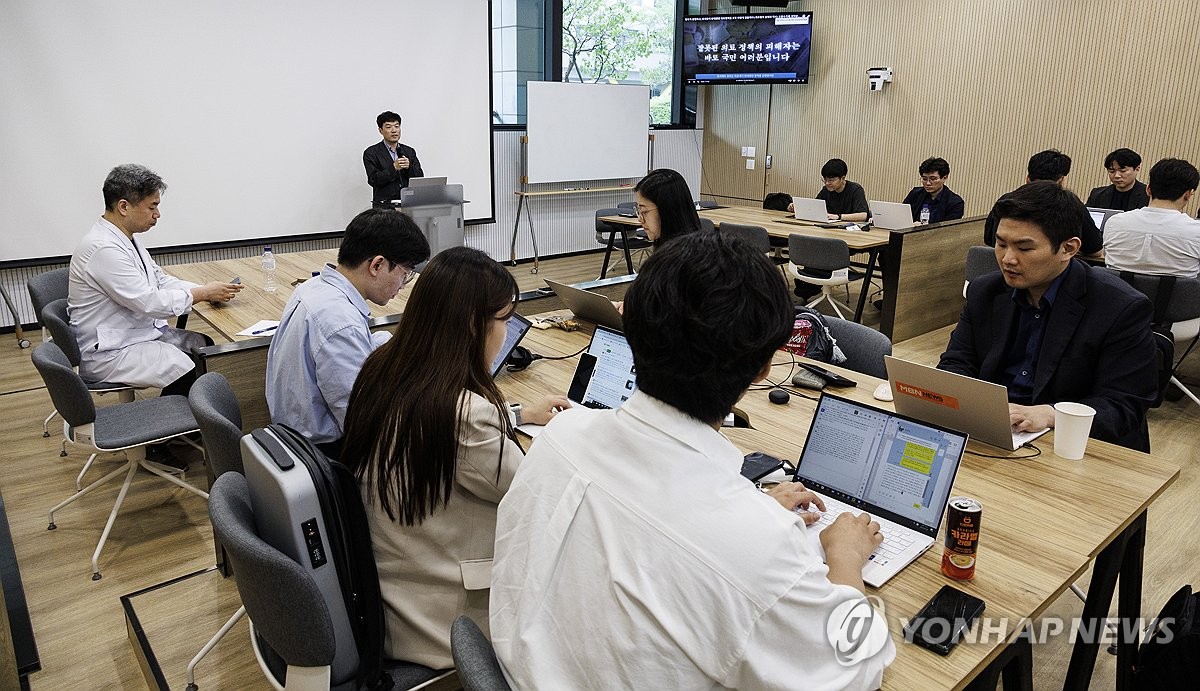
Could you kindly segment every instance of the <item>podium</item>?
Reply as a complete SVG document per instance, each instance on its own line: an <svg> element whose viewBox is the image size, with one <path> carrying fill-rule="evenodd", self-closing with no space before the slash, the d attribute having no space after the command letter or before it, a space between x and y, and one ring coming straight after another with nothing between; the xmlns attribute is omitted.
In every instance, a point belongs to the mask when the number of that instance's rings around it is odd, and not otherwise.
<svg viewBox="0 0 1200 691"><path fill-rule="evenodd" d="M464 246L463 203L463 184L437 184L411 185L401 190L401 203L397 210L409 216L421 230L430 245L432 257L446 248Z"/></svg>

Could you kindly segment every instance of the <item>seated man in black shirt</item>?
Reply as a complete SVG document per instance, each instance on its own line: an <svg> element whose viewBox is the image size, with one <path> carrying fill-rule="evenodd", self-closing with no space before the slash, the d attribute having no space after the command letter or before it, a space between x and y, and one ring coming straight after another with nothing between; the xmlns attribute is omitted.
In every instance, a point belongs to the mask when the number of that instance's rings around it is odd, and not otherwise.
<svg viewBox="0 0 1200 691"><path fill-rule="evenodd" d="M1112 185L1092 189L1087 201L1087 207L1112 209L1122 211L1129 211L1147 206L1150 200L1146 185L1136 179L1143 159L1138 153L1128 148L1120 148L1110 153L1105 159L1104 164Z"/></svg>
<svg viewBox="0 0 1200 691"><path fill-rule="evenodd" d="M919 221L923 207L929 207L929 224L963 218L965 205L964 200L945 185L950 173L949 163L944 159L939 157L931 157L922 162L919 167L919 174L922 182L921 186L912 188L902 202L911 206L913 221Z"/></svg>
<svg viewBox="0 0 1200 691"><path fill-rule="evenodd" d="M1082 204L1074 194L1049 181L1036 181L1002 197L992 211L998 220L996 256L1001 271L972 280L958 324L938 365L941 369L1007 386L1011 423L1019 431L1034 431L1054 426L1053 404L1070 400L1096 409L1090 436L1141 451L1150 451L1146 412L1155 399L1157 386L1150 300L1113 275L1074 259L1080 246Z"/></svg>
<svg viewBox="0 0 1200 691"><path fill-rule="evenodd" d="M829 219L834 220L856 222L863 222L869 219L869 209L864 189L857 183L847 180L848 167L845 161L835 158L828 161L822 166L821 175L825 186L814 196L826 202Z"/></svg>
<svg viewBox="0 0 1200 691"><path fill-rule="evenodd" d="M1071 169L1071 160L1069 156L1055 149L1051 149L1032 155L1027 165L1026 183L1043 180L1055 182L1061 187L1065 187L1065 179ZM1103 243L1101 233L1085 207L1081 204L1078 208L1082 230L1079 256L1084 259L1094 260L1102 258ZM994 209L985 220L984 243L990 246L996 246L996 232L998 220Z"/></svg>

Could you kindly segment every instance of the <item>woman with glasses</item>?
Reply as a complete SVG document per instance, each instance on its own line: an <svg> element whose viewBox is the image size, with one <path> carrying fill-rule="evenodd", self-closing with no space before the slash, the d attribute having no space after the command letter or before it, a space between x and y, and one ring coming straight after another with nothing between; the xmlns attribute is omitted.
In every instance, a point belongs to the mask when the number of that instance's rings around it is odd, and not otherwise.
<svg viewBox="0 0 1200 691"><path fill-rule="evenodd" d="M465 613L486 629L497 504L506 492L523 455L513 428L522 422L544 424L569 403L563 396L546 396L532 406L507 405L489 369L504 345L507 321L517 307L517 286L511 274L481 251L459 246L437 254L420 274L393 338L368 358L350 396L341 459L356 475L369 519L385 611L385 656L441 669L453 667L449 642L450 623Z"/></svg>
<svg viewBox="0 0 1200 691"><path fill-rule="evenodd" d="M648 237L656 247L675 237L700 230L701 224L690 190L681 174L671 169L655 169L648 174L634 186L638 217Z"/></svg>

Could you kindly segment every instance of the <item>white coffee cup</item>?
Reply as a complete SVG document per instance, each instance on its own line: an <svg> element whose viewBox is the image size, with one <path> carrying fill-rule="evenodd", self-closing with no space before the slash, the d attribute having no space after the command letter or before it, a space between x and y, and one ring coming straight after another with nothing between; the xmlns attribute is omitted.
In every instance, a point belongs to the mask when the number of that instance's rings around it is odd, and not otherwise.
<svg viewBox="0 0 1200 691"><path fill-rule="evenodd" d="M1096 413L1095 409L1083 404L1071 402L1059 402L1053 406L1055 410L1054 454L1062 458L1072 460L1079 460L1083 458L1093 420Z"/></svg>

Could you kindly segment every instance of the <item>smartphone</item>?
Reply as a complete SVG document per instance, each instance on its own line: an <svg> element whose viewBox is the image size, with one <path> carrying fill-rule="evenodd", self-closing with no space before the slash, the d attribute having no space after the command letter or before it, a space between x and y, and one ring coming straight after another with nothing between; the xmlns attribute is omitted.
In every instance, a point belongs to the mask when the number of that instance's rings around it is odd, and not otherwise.
<svg viewBox="0 0 1200 691"><path fill-rule="evenodd" d="M235 284L241 284L242 281L240 276L236 276L231 279L230 283Z"/></svg>
<svg viewBox="0 0 1200 691"><path fill-rule="evenodd" d="M799 366L825 379L828 386L837 387L852 387L856 386L856 382L824 368L805 362L796 362Z"/></svg>
<svg viewBox="0 0 1200 691"><path fill-rule="evenodd" d="M956 646L961 638L985 609L985 602L979 598L961 591L947 584L937 593L905 627L904 634L906 640L945 656Z"/></svg>

